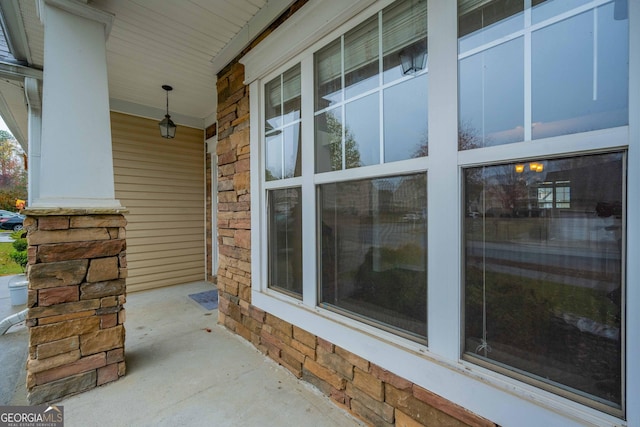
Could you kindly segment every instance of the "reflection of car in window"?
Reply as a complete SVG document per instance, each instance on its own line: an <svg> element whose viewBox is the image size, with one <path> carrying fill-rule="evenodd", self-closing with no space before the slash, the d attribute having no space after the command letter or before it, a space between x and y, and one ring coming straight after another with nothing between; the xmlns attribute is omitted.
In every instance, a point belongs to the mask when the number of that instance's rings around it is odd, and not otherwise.
<svg viewBox="0 0 640 427"><path fill-rule="evenodd" d="M0 218L0 229L5 230L9 230L18 231L23 228L23 221L25 218L25 216L18 214L17 214L7 217Z"/></svg>
<svg viewBox="0 0 640 427"><path fill-rule="evenodd" d="M13 217L20 214L18 214L18 213L5 210L0 210L0 218L8 218Z"/></svg>

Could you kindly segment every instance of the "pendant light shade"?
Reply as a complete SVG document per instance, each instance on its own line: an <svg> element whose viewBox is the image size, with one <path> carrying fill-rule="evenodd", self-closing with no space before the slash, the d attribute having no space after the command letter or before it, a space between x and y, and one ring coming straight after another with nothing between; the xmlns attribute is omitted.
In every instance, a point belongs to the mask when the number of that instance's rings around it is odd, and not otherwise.
<svg viewBox="0 0 640 427"><path fill-rule="evenodd" d="M166 110L167 112L164 119L159 122L160 131L163 138L171 139L175 137L176 131L176 126L171 119L169 114L168 101L168 94L173 88L168 85L163 85L162 87L166 92Z"/></svg>

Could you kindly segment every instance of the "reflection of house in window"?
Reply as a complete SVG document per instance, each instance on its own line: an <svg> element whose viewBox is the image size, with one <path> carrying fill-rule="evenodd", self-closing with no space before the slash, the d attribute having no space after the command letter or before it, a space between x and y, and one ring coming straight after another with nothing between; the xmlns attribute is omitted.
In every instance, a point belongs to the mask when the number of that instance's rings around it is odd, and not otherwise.
<svg viewBox="0 0 640 427"><path fill-rule="evenodd" d="M553 187L538 187L538 204L539 208L545 209L549 209L553 207ZM544 182L548 185L553 183Z"/></svg>
<svg viewBox="0 0 640 427"><path fill-rule="evenodd" d="M555 192L556 197L555 202L556 208L570 208L570 200L571 192L570 181L556 181L556 185Z"/></svg>
<svg viewBox="0 0 640 427"><path fill-rule="evenodd" d="M564 180L562 181L546 181L542 183L540 187L538 187L538 207L542 209L563 208L567 209L571 207L570 204L571 192L570 181Z"/></svg>

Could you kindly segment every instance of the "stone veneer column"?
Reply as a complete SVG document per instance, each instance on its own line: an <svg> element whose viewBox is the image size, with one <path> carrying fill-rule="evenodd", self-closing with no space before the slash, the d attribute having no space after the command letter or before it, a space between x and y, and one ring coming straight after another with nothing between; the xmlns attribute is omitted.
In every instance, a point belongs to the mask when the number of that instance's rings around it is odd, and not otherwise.
<svg viewBox="0 0 640 427"><path fill-rule="evenodd" d="M125 374L124 343L125 300L127 271L124 210L100 209L27 209L25 223L28 245L28 277L29 281L27 325L29 329L29 352L27 364L27 386L29 403L34 404L53 401L115 380Z"/></svg>
<svg viewBox="0 0 640 427"><path fill-rule="evenodd" d="M249 88L243 84L244 67L237 62L222 71L218 78L218 143L216 149L218 160L218 211L217 218L219 253L219 266L217 276L217 282L222 302L233 300L232 308L241 303L247 310L251 299L251 255L250 248L251 236L250 197ZM219 312L221 322L235 331L236 327L225 322L224 309ZM242 334L248 339L248 334Z"/></svg>

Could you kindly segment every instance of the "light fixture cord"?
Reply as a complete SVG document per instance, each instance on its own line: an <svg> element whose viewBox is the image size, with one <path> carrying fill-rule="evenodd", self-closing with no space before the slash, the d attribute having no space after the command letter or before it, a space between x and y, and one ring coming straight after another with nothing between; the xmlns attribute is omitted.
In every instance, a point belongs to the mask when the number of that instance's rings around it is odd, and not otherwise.
<svg viewBox="0 0 640 427"><path fill-rule="evenodd" d="M486 198L485 194L486 190L485 183L485 169L483 166L482 171L483 188L482 193L482 208L483 212L482 217L482 324L483 322L481 344L476 347L476 353L483 352L485 357L487 357L487 353L491 352L492 349L487 340L487 299L486 292L487 288L486 279Z"/></svg>

